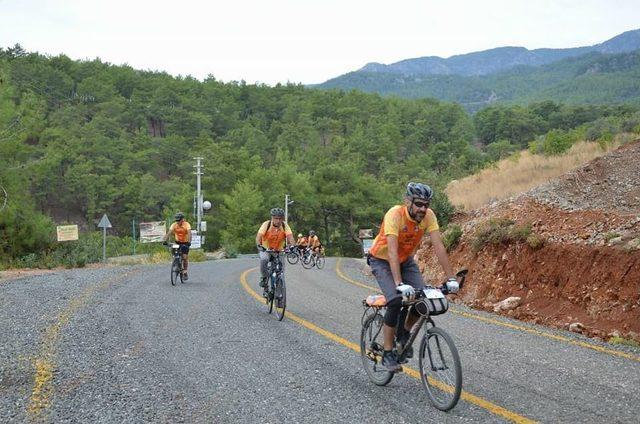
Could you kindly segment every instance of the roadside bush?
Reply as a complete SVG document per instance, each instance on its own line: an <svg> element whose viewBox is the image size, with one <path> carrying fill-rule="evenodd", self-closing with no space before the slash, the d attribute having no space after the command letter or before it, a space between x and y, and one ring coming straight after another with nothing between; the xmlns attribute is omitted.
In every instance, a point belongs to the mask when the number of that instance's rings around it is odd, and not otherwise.
<svg viewBox="0 0 640 424"><path fill-rule="evenodd" d="M447 228L443 235L443 242L448 252L456 248L459 243L463 233L462 229L459 225L455 224L450 224Z"/></svg>
<svg viewBox="0 0 640 424"><path fill-rule="evenodd" d="M520 226L516 225L514 221L503 218L491 219L480 227L477 231L471 243L472 250L477 253L484 248L487 244L496 245L506 245L523 241L541 247L540 241L533 239L531 225L528 224Z"/></svg>

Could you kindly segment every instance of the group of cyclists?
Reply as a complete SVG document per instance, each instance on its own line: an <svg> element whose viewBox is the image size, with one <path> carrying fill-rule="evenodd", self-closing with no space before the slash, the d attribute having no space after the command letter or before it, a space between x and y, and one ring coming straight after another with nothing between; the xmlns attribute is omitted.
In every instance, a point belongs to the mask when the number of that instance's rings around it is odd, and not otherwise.
<svg viewBox="0 0 640 424"><path fill-rule="evenodd" d="M446 284L448 292L455 294L458 290L458 282L451 266L439 229L438 221L434 212L430 207L434 191L426 184L411 182L407 186L402 204L393 206L385 213L378 233L368 254L367 261L386 301L386 312L384 317L383 334L384 344L383 349L382 366L393 373L402 370L393 350L396 330L403 298L413 299L416 292L425 288L422 275L414 256L426 232L430 237L431 243L439 263L447 278ZM282 251L292 249L304 250L309 248L321 254L323 247L318 237L312 229L306 237L300 233L295 241L289 224L284 221L285 211L277 207L270 210L271 218L260 225L255 239L260 261L260 277L259 286L266 291L267 287L269 250ZM187 278L188 256L191 233L189 224L185 221L183 213L177 213L176 220L163 240L164 243L172 233L183 254L184 262L184 274ZM407 334L419 317L413 313L408 315L404 324Z"/></svg>

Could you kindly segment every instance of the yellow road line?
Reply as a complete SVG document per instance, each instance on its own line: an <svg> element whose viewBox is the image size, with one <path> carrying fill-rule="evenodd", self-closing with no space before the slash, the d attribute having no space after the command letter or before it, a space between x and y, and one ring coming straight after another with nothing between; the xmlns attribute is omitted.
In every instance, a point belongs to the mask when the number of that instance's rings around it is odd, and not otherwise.
<svg viewBox="0 0 640 424"><path fill-rule="evenodd" d="M51 400L54 392L53 381L54 372L56 368L55 359L58 341L62 330L69 322L74 314L80 309L85 306L91 296L96 292L110 285L123 280L138 270L134 270L112 279L104 280L103 282L87 288L76 297L71 300L68 305L58 316L55 322L46 328L39 353L34 362L35 371L34 384L27 408L27 413L29 421L42 421L47 410L51 405Z"/></svg>
<svg viewBox="0 0 640 424"><path fill-rule="evenodd" d="M494 414L516 423L526 424L535 423L534 421L479 397L463 391L461 395L461 399L480 407ZM300 317L287 310L285 317L299 324L304 327L321 335L360 354L360 346L322 328ZM264 298L253 290L249 285L246 278L249 273L258 269L257 267L246 270L240 275L240 281L245 291L261 303L265 302ZM405 366L403 369L406 374L420 380L420 373L416 370ZM452 388L436 380L435 384L439 387L445 390L452 390Z"/></svg>
<svg viewBox="0 0 640 424"><path fill-rule="evenodd" d="M461 311L450 309L450 312L469 318L520 331L555 340L594 350L599 352L621 357L640 362L640 357L626 352L610 349L600 346L558 335L553 334L530 328L513 324L490 318L484 317ZM354 285L374 291L379 292L380 290L376 288L359 282L350 278L343 273L340 268L342 258L338 258L336 265L336 274L344 280Z"/></svg>

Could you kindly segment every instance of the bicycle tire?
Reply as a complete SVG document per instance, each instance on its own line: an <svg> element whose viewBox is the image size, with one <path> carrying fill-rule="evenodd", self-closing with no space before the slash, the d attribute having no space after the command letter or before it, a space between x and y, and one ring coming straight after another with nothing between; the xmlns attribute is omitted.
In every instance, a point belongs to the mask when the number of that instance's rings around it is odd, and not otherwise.
<svg viewBox="0 0 640 424"><path fill-rule="evenodd" d="M326 261L324 257L322 256L318 256L315 260L315 266L319 269L323 269Z"/></svg>
<svg viewBox="0 0 640 424"><path fill-rule="evenodd" d="M171 266L171 284L175 286L178 278L178 275L182 275L181 274L179 263L179 259L175 258L174 259Z"/></svg>
<svg viewBox="0 0 640 424"><path fill-rule="evenodd" d="M370 315L366 318L362 326L360 341L360 349L361 357L366 374L373 383L379 386L386 386L392 379L395 373L383 369L381 365L382 355L376 352L381 351L383 343L383 337L382 326L384 322L382 315L378 313ZM379 349L372 348L372 343L376 343L379 347Z"/></svg>
<svg viewBox="0 0 640 424"><path fill-rule="evenodd" d="M315 260L313 255L307 255L309 256L304 256L301 261L303 268L308 269L310 269L314 267L315 265Z"/></svg>
<svg viewBox="0 0 640 424"><path fill-rule="evenodd" d="M293 252L286 254L287 261L289 264L294 265L298 262L300 258L298 254L294 252Z"/></svg>
<svg viewBox="0 0 640 424"><path fill-rule="evenodd" d="M421 342L419 352L419 365L422 383L433 406L442 411L450 411L459 401L462 389L462 368L459 355L452 338L442 328L432 327L427 330Z"/></svg>
<svg viewBox="0 0 640 424"><path fill-rule="evenodd" d="M286 309L286 285L283 277L279 277L276 281L274 293L274 299L276 315L278 319L278 321L282 321L284 317Z"/></svg>
<svg viewBox="0 0 640 424"><path fill-rule="evenodd" d="M266 304L268 309L268 313L271 314L273 310L274 300L274 291L272 279L273 277L270 276L267 283L268 285L267 295L266 300Z"/></svg>

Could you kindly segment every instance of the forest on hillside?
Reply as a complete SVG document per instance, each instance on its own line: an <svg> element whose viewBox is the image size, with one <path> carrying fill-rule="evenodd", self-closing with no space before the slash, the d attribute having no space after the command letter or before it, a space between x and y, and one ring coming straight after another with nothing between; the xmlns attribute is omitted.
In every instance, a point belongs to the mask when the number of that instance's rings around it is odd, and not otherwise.
<svg viewBox="0 0 640 424"><path fill-rule="evenodd" d="M517 66L512 69L482 76L444 75L406 75L395 73L356 71L337 77L315 87L325 89L337 88L344 89L356 89L367 92L374 92L382 95L409 98L432 97L445 101L461 103L468 111L476 111L491 104L523 104L548 100L576 105L589 104L628 104L640 106L640 51L618 54L605 54L594 52L540 66Z"/></svg>
<svg viewBox="0 0 640 424"><path fill-rule="evenodd" d="M167 220L179 209L191 214L195 187L194 156L204 157L203 192L214 207L207 217L207 249L224 247L231 251L252 251L258 224L268 218L268 209L283 204L286 193L294 200L289 220L294 232L316 229L332 254L356 254L359 250L357 230L378 226L385 209L399 201L406 182L416 179L433 185L438 192L434 207L444 225L453 209L441 190L449 180L467 175L504 155L555 132L593 131L594 139L639 123L640 119L635 107L569 106L551 102L489 108L472 117L461 106L430 99L406 100L353 91L307 89L300 85L249 85L242 81L223 83L211 76L203 80L107 64L98 59L77 61L63 55L52 57L26 52L18 45L0 51L0 156L5 166L0 171L0 183L8 194L7 206L0 212L0 263L35 254L46 255L58 248L54 240L54 224L78 223L83 231L95 230L102 213L107 213L114 226L112 233L123 236L131 233L132 222Z"/></svg>

